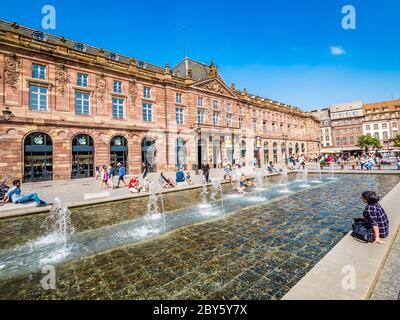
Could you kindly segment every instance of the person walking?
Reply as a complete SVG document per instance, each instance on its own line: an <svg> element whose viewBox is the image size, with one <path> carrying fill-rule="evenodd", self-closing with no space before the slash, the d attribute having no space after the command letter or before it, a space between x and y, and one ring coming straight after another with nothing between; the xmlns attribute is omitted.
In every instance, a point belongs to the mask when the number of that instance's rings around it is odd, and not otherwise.
<svg viewBox="0 0 400 320"><path fill-rule="evenodd" d="M209 181L209 177L210 167L208 163L204 163L206 164L203 164L202 169L202 173L204 177L206 182L208 183Z"/></svg>
<svg viewBox="0 0 400 320"><path fill-rule="evenodd" d="M125 181L124 178L126 174L126 170L124 166L123 166L119 161L117 165L118 173L118 180L116 188L120 188L119 187L121 181L123 182L126 187L127 185Z"/></svg>

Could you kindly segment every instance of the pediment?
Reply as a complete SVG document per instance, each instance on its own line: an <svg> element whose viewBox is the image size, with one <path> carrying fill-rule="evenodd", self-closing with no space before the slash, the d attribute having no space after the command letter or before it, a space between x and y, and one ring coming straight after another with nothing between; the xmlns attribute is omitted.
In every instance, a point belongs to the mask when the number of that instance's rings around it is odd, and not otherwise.
<svg viewBox="0 0 400 320"><path fill-rule="evenodd" d="M224 82L217 78L213 78L211 79L207 79L200 82L198 82L192 85L192 87L210 92L212 92L223 95L231 97L236 98L236 96L232 91L230 88L228 88Z"/></svg>

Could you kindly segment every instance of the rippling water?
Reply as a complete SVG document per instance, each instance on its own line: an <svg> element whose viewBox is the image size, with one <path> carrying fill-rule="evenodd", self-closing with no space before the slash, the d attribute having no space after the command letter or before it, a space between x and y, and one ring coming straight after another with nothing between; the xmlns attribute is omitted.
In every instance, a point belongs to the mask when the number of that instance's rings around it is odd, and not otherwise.
<svg viewBox="0 0 400 320"><path fill-rule="evenodd" d="M72 210L72 218L76 232L70 239L68 256L63 256L52 236L44 236L39 228L43 215L0 221L0 298L119 298L150 299L171 298L278 299L285 293L347 233L353 218L361 214L363 207L360 197L361 192L368 189L377 190L382 195L386 194L400 179L392 175L337 175L336 181L324 177L322 183L318 183L318 177L309 176L307 186L301 181L290 181L287 189L271 178L264 189L255 188L243 196L239 196L230 186L224 186L223 207L220 198L208 204L199 204L199 190L180 192L164 196L167 214L164 227L160 216L150 220L145 217L147 199L133 200ZM40 285L41 269L46 264L56 265L57 277L56 290L43 290Z"/></svg>

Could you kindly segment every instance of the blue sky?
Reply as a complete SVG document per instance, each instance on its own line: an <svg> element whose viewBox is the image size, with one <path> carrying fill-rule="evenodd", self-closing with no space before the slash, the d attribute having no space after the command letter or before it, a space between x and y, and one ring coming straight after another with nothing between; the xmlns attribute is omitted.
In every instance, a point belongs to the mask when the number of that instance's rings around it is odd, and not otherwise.
<svg viewBox="0 0 400 320"><path fill-rule="evenodd" d="M234 82L239 89L247 88L250 92L295 105L307 110L335 103L364 99L365 103L400 98L400 22L400 0L317 0L211 1L207 0L197 1L159 0L147 1L89 1L74 1L37 0L33 1L1 1L0 6L0 18L41 30L42 6L50 4L56 8L56 28L51 33L130 56L162 66L166 63L174 65L184 57L182 27L186 29L186 55L194 59L208 64L213 57L226 84ZM343 30L341 23L344 16L341 12L343 6L348 4L356 7L356 30ZM331 47L343 48L345 54L332 55Z"/></svg>

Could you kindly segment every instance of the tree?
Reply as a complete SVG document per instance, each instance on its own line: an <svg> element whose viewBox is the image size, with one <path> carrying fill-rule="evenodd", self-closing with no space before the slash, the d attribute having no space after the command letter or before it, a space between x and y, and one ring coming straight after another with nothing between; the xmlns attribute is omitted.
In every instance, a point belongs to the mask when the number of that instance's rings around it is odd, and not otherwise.
<svg viewBox="0 0 400 320"><path fill-rule="evenodd" d="M395 147L400 147L400 134L397 134L394 140L394 143Z"/></svg>
<svg viewBox="0 0 400 320"><path fill-rule="evenodd" d="M379 139L369 135L363 135L358 138L358 144L363 150L364 148L367 152L369 147L374 147L378 148L381 147Z"/></svg>

